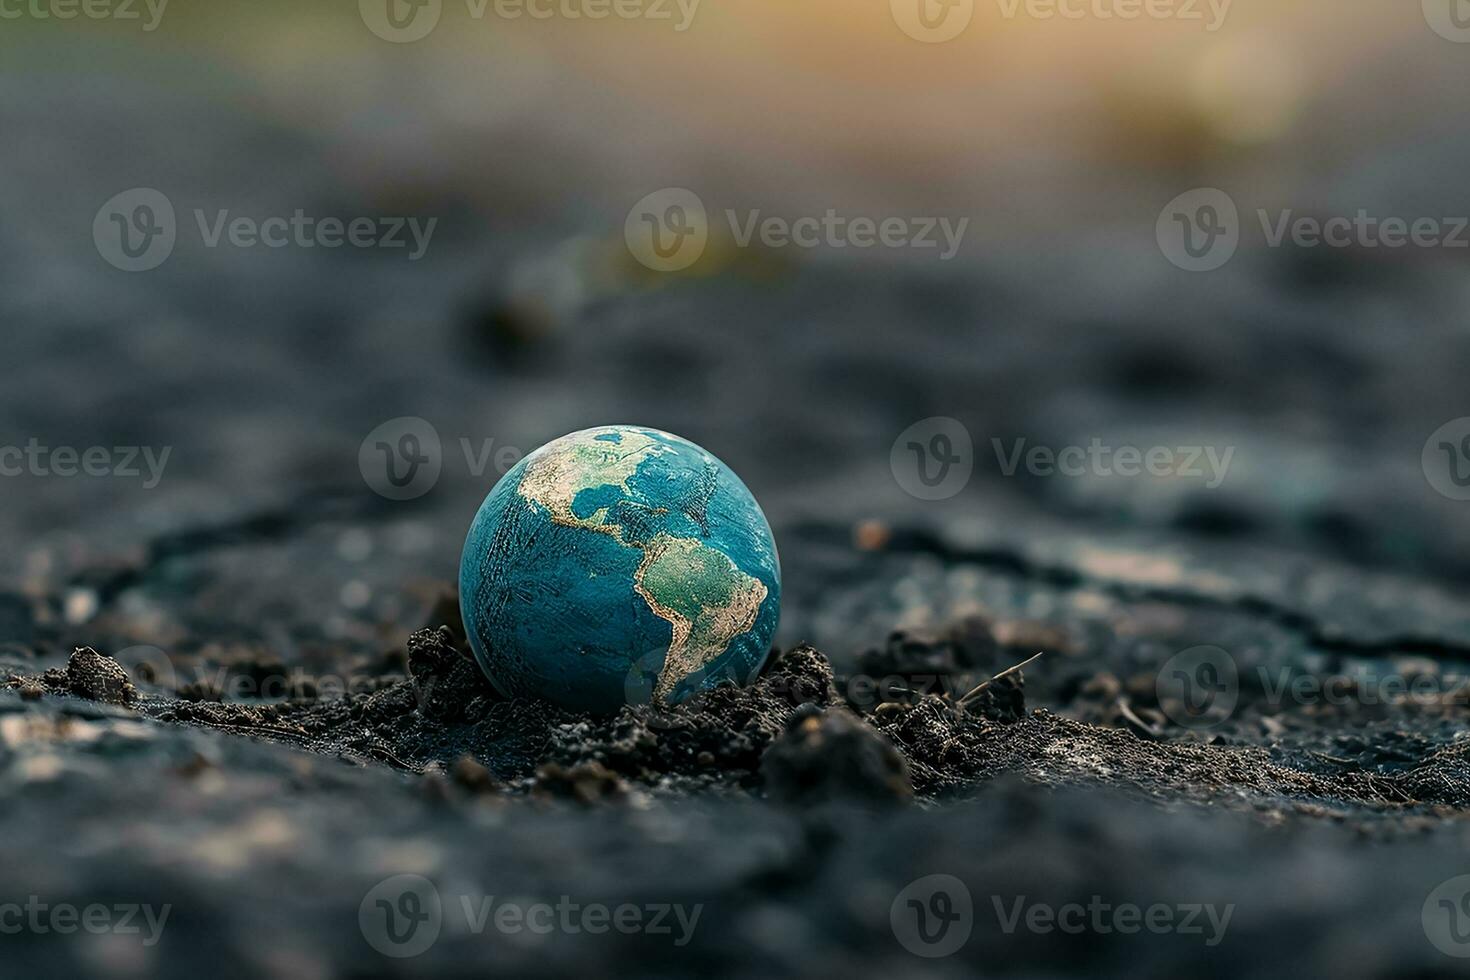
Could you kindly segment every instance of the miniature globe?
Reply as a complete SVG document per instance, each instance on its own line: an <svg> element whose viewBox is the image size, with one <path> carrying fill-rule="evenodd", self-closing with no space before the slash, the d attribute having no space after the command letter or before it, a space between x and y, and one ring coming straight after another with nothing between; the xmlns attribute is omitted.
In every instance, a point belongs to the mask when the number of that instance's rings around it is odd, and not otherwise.
<svg viewBox="0 0 1470 980"><path fill-rule="evenodd" d="M571 433L535 450L510 469L488 494L468 532L460 569L460 608L474 654L491 683L506 697L537 696L571 709L606 713L626 704L673 703L722 681L750 682L767 657L780 613L780 562L769 525L750 491L726 465L699 446L667 432L628 426L608 426Z"/></svg>

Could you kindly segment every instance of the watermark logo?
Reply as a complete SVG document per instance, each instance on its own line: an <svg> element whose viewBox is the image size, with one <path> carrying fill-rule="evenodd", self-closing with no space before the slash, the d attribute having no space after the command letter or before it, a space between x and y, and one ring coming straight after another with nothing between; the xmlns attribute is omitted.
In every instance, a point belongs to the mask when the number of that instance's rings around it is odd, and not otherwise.
<svg viewBox="0 0 1470 980"><path fill-rule="evenodd" d="M1430 486L1441 495L1454 500L1470 500L1470 417L1462 417L1447 422L1434 431L1424 445L1421 455L1421 467Z"/></svg>
<svg viewBox="0 0 1470 980"><path fill-rule="evenodd" d="M234 214L226 207L209 212L198 207L191 212L203 246L211 250L226 246L238 249L269 248L333 249L348 246L356 248L408 249L407 260L415 263L427 252L439 218L357 216L350 219L311 216L298 207L291 215L268 216L262 219ZM112 197L96 214L93 225L93 240L101 257L114 266L127 272L142 272L158 267L172 255L180 230L173 205L166 195L152 188L135 188Z"/></svg>
<svg viewBox="0 0 1470 980"><path fill-rule="evenodd" d="M1156 223L1156 238L1163 255L1176 267L1193 272L1211 271L1220 268L1234 255L1240 241L1240 224L1238 210L1232 198L1222 190L1211 188L1199 188L1177 196L1162 209Z"/></svg>
<svg viewBox="0 0 1470 980"><path fill-rule="evenodd" d="M947 417L931 417L915 423L903 431L893 443L890 453L890 468L900 487L912 496L922 500L942 500L955 496L967 485L972 473L974 460L973 443L968 429L958 420Z"/></svg>
<svg viewBox="0 0 1470 980"><path fill-rule="evenodd" d="M661 272L672 272L687 269L700 259L707 246L709 234L708 216L702 200L693 192L684 188L665 188L645 196L631 209L625 221L624 236L628 249L635 259L648 268Z"/></svg>
<svg viewBox="0 0 1470 980"><path fill-rule="evenodd" d="M359 0L359 12L364 23L375 36L392 43L410 43L420 40L433 31L438 24L442 13L443 0Z"/></svg>
<svg viewBox="0 0 1470 980"><path fill-rule="evenodd" d="M963 947L970 937L974 923L974 913L971 893L963 881L953 875L935 874L915 880L898 893L890 906L890 924L896 940L909 952L924 958L942 958L953 954Z"/></svg>
<svg viewBox="0 0 1470 980"><path fill-rule="evenodd" d="M360 470L367 485L378 494L390 500L403 501L418 498L429 492L436 484L442 471L443 459L442 445L437 431L431 423L419 417L399 417L387 421L370 432L360 445L358 458Z"/></svg>
<svg viewBox="0 0 1470 980"><path fill-rule="evenodd" d="M1239 672L1234 658L1224 649L1214 646L1203 645L1189 648L1174 655L1161 667L1156 679L1156 695L1161 708L1167 717L1182 727L1197 729L1209 728L1220 723L1233 713L1239 696Z"/></svg>
<svg viewBox="0 0 1470 980"><path fill-rule="evenodd" d="M1421 911L1422 924L1427 938L1443 954L1457 958L1470 958L1470 875L1460 875L1444 881L1431 891L1425 901Z"/></svg>
<svg viewBox="0 0 1470 980"><path fill-rule="evenodd" d="M893 18L898 27L911 38L926 43L942 43L956 38L967 29L975 13L975 0L890 0L890 7Z"/></svg>
<svg viewBox="0 0 1470 980"><path fill-rule="evenodd" d="M610 18L671 23L675 32L682 33L690 29L702 0L465 0L466 15L472 20L481 21L491 15L503 20L565 21L601 21ZM421 40L436 29L443 13L443 0L359 0L359 11L363 21L370 31L381 39L394 43L409 43Z"/></svg>
<svg viewBox="0 0 1470 980"><path fill-rule="evenodd" d="M949 261L958 254L971 219L934 216L874 216L846 214L829 207L822 213L791 217L768 214L759 209L724 209L723 214L734 247L745 249L758 245L766 249L841 250L896 249L935 250L939 261ZM684 188L666 188L641 199L629 213L624 226L625 240L632 255L642 264L657 271L678 271L693 265L705 251L712 229L708 212L701 198Z"/></svg>
<svg viewBox="0 0 1470 980"><path fill-rule="evenodd" d="M1022 471L1036 478L1056 477L1135 478L1148 477L1201 480L1207 489L1217 489L1226 480L1237 448L1233 446L1181 445L1116 445L1094 436L1088 442L1055 446L1029 442L1025 437L1007 441L995 436L990 440L998 473L1010 479ZM890 453L890 466L899 484L915 498L935 500L953 496L965 486L973 471L974 455L970 434L963 424L951 418L935 417L913 424L896 439Z"/></svg>
<svg viewBox="0 0 1470 980"><path fill-rule="evenodd" d="M1470 697L1470 676L1453 671L1424 671L1411 662L1400 669L1385 671L1363 668L1323 675L1283 666L1258 665L1251 674L1250 690L1260 693L1258 704L1278 710L1284 706L1323 706L1357 709L1376 706L1464 704ZM1220 724L1233 715L1238 706L1242 678L1233 656L1216 646L1197 646L1174 655L1160 669L1156 678L1156 696L1165 715L1181 727L1203 730Z"/></svg>
<svg viewBox="0 0 1470 980"><path fill-rule="evenodd" d="M1470 43L1470 0L1422 0L1423 13L1427 23L1435 33L1448 40L1458 43Z"/></svg>
<svg viewBox="0 0 1470 980"><path fill-rule="evenodd" d="M413 958L425 952L438 940L443 924L443 905L438 891L432 882L422 876L407 874L389 878L374 886L363 899L359 909L359 926L366 941L377 951L391 958Z"/></svg>
<svg viewBox="0 0 1470 980"><path fill-rule="evenodd" d="M409 873L388 878L368 891L359 909L359 925L366 941L377 951L394 958L410 958L423 954L438 940L450 909L457 909L459 917L452 925L459 933L481 937L491 930L501 935L604 934L667 936L676 948L691 942L703 910L703 904L655 903L610 905L599 902L580 902L565 894L552 901L509 900L493 895L459 895L458 901L446 907L432 881Z"/></svg>
<svg viewBox="0 0 1470 980"><path fill-rule="evenodd" d="M94 217L93 230L94 243L101 257L116 268L128 272L141 272L156 268L169 258L175 246L177 229L174 207L166 196L156 189L140 187L121 192L104 203Z"/></svg>
<svg viewBox="0 0 1470 980"><path fill-rule="evenodd" d="M1292 208L1275 210L1255 209L1264 245L1269 248L1396 249L1410 247L1428 249L1470 249L1470 216L1414 217L1376 215L1361 207L1351 216L1343 214L1323 218L1299 214ZM1176 197L1160 213L1156 223L1156 237L1162 253L1174 265L1187 271L1204 272L1220 268L1234 256L1243 232L1237 205L1229 195L1215 188L1199 188Z"/></svg>
<svg viewBox="0 0 1470 980"><path fill-rule="evenodd" d="M368 434L359 447L359 468L366 483L373 491L388 499L401 501L415 499L429 492L437 483L442 473L446 457L438 430L430 422L417 416L395 418L383 423ZM525 456L518 447L497 444L493 436L480 439L478 445L468 437L459 437L458 444L469 476L480 478L493 468L497 478L504 475Z"/></svg>

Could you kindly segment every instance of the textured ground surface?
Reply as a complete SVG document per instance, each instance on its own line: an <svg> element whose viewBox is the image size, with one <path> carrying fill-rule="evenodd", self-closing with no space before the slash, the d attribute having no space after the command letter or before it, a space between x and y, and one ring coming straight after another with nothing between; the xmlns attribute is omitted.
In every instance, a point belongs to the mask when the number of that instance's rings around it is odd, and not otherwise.
<svg viewBox="0 0 1470 980"><path fill-rule="evenodd" d="M1191 279L1161 261L1151 238L1156 201L1107 239L977 240L962 267L745 256L714 276L650 280L619 250L624 204L556 209L488 150L394 181L374 170L392 151L301 120L223 70L186 87L107 78L109 47L71 49L64 81L36 54L0 66L0 150L1 443L172 448L163 480L22 475L0 486L0 901L171 905L162 940L28 932L0 937L5 976L220 977L845 975L1406 977L1452 975L1459 965L1428 942L1420 912L1435 886L1470 869L1470 598L1470 508L1433 493L1419 468L1424 438L1446 420L1467 414L1464 259L1345 251L1243 255L1215 276ZM451 591L465 528L496 473L476 473L460 442L526 449L576 428L616 421L660 426L711 448L748 483L771 519L781 551L785 598L778 656L753 689L719 691L681 708L594 720L496 697L465 658ZM187 241L154 273L127 276L101 263L88 233L99 202L137 184L166 188L179 208L441 215L440 247L419 263L357 252L226 253ZM1230 477L1215 489L1193 480L1003 477L989 440L1235 447ZM517 901L703 905L690 942L649 934L473 933L460 905L486 895ZM1456 187L1466 150L1460 102L1423 90L1439 135L1359 150L1311 180L1393 208L1387 185ZM1088 902L1234 906L1218 945L1197 934L1005 932L994 904ZM904 494L888 465L894 437L933 414L961 419L976 439L975 477L953 500L927 503ZM443 476L420 500L388 502L365 484L357 449L374 426L404 414L428 419L443 439ZM391 960L369 945L358 912L374 885L402 873L430 878L445 903L441 938L419 958ZM896 937L889 910L910 882L939 873L963 880L974 901L973 935L952 957L918 959ZM1156 682L1174 654L1204 644L1230 652L1239 703L1207 728L1189 727ZM1040 650L1043 658L964 703L958 696ZM542 147L507 122L517 167ZM1295 678L1323 697L1281 696Z"/></svg>

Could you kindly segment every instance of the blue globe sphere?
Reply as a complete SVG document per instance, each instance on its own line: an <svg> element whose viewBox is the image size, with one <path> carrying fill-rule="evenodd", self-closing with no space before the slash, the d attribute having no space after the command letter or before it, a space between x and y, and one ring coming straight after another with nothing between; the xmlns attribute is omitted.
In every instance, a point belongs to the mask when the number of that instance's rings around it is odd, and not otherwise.
<svg viewBox="0 0 1470 980"><path fill-rule="evenodd" d="M491 683L507 697L536 696L575 710L605 713L631 703L673 703L724 680L749 683L766 660L780 615L780 563L768 521L748 489L725 464L697 445L667 432L631 426L609 426L579 431L550 442L522 459L492 488L469 529L460 566L460 607L474 654Z"/></svg>

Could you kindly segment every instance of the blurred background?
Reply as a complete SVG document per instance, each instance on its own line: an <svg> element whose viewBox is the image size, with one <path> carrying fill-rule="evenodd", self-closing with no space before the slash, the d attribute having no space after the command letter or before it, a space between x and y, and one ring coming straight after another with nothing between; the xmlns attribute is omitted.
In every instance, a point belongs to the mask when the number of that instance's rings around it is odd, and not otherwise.
<svg viewBox="0 0 1470 980"><path fill-rule="evenodd" d="M1301 217L1451 218L1470 213L1464 87L1470 55L1453 3L1187 2L1128 21L1126 4L1048 5L885 1L649 3L601 20L466 3L172 4L62 20L31 2L8 6L1 27L0 290L7 380L2 390L7 445L170 448L163 479L60 479L26 470L5 480L3 579L32 597L76 594L60 615L81 626L100 614L126 639L205 643L188 606L146 589L109 608L107 585L173 536L268 516L308 524L308 541L213 564L191 587L217 589L230 634L254 641L398 642L422 615L415 599L452 580L464 528L499 470L472 467L462 447L527 450L569 430L620 420L670 429L705 445L744 475L776 526L790 585L782 636L853 649L894 624L946 619L957 610L887 594L843 602L822 551L863 521L964 527L967 540L1040 547L1052 536L1259 545L1459 583L1470 573L1467 512L1428 483L1420 455L1431 432L1463 414L1469 248L1270 245L1266 224ZM1110 445L1234 447L1228 479L1004 476L991 442L1086 446L1095 437ZM209 246L216 221L294 215L435 221L425 249ZM958 249L803 247L737 239L751 215L791 220L832 211L851 219L965 222ZM936 415L960 421L974 440L974 478L949 500L916 500L894 479L889 449L907 426ZM426 495L384 501L363 478L358 449L375 428L401 416L427 420L442 441L443 473ZM1221 190L1237 208L1238 251L1210 272L1181 269L1162 240L1169 203L1199 187ZM627 235L641 202L670 188L690 190L706 208L707 245L687 268L650 270ZM124 272L96 237L141 187L162 194L176 214L173 250L154 269Z"/></svg>

